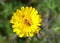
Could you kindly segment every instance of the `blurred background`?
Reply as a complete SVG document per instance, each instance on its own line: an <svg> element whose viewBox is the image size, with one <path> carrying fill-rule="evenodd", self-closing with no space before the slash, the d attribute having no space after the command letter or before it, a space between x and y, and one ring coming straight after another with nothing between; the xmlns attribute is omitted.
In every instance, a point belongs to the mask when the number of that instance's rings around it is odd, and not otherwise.
<svg viewBox="0 0 60 43"><path fill-rule="evenodd" d="M0 0L0 43L60 43L60 0ZM31 38L20 38L13 32L9 19L10 21L12 14L17 10L15 9L19 8L23 6L31 6L37 9L42 16L42 20L43 19L40 33L35 36Z"/></svg>

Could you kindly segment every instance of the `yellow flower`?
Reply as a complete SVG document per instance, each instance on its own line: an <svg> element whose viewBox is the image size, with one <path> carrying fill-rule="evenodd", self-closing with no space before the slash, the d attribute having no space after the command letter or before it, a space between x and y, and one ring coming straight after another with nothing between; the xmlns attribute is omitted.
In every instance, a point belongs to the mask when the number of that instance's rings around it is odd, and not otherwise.
<svg viewBox="0 0 60 43"><path fill-rule="evenodd" d="M17 9L15 13L13 13L13 15L10 21L11 24L12 22L12 27L14 32L16 32L16 34L20 37L31 37L38 33L39 33L39 32L41 28L38 26L41 26L41 22L42 20L41 15L39 15L37 10L35 8L29 7L21 7L21 9Z"/></svg>

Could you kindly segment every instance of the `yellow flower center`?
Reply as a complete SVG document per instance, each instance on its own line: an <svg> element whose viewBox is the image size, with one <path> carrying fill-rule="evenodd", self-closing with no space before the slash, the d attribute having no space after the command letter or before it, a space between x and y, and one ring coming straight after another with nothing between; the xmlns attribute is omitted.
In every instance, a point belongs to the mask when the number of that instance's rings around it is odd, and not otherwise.
<svg viewBox="0 0 60 43"><path fill-rule="evenodd" d="M25 19L24 23L29 26L31 26L31 24L29 20L27 19Z"/></svg>
<svg viewBox="0 0 60 43"><path fill-rule="evenodd" d="M32 20L31 17L25 17L24 20L24 25L29 26L33 25L32 24Z"/></svg>

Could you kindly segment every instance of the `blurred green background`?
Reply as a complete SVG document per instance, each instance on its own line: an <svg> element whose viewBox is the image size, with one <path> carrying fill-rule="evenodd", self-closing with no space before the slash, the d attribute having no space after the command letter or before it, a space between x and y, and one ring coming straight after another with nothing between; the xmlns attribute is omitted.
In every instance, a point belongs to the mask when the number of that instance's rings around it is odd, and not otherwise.
<svg viewBox="0 0 60 43"><path fill-rule="evenodd" d="M60 0L0 0L0 43L60 43ZM10 20L13 13L14 11L15 13L16 9L22 7L23 6L31 6L37 9L42 16L43 20L41 28L40 34L38 34L34 37L30 38L31 37L27 38L19 38L13 31L11 25L9 21Z"/></svg>

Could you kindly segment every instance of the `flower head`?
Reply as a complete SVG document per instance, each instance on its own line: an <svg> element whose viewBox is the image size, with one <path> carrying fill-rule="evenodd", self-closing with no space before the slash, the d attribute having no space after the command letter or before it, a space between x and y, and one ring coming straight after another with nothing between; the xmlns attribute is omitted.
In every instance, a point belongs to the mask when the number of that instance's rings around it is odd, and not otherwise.
<svg viewBox="0 0 60 43"><path fill-rule="evenodd" d="M11 24L12 22L12 27L14 32L16 32L16 34L20 37L31 37L38 33L39 33L40 29L39 25L40 26L41 26L41 22L42 20L41 15L39 15L37 10L35 8L29 7L21 7L21 9L17 9L15 13L13 13L13 15L10 21Z"/></svg>

